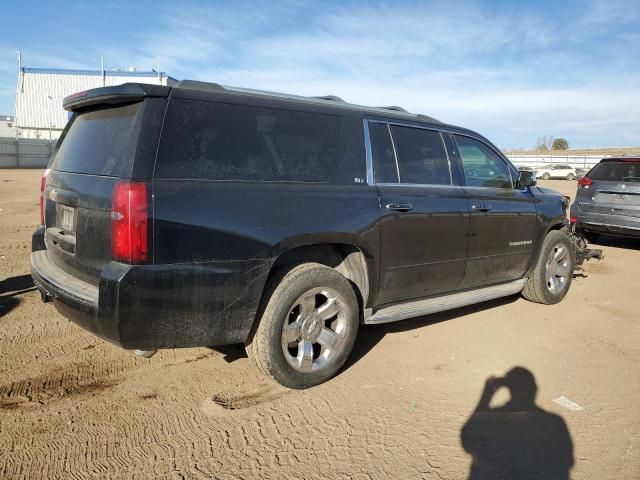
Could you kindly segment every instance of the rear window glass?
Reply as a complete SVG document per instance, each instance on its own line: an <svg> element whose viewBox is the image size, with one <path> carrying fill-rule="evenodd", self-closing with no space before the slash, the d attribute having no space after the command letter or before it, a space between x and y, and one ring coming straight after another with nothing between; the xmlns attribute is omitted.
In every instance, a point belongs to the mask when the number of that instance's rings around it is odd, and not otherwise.
<svg viewBox="0 0 640 480"><path fill-rule="evenodd" d="M606 161L598 164L589 172L588 177L593 180L608 181L640 181L640 161Z"/></svg>
<svg viewBox="0 0 640 480"><path fill-rule="evenodd" d="M345 156L341 143L342 118L331 115L239 105L180 100L173 100L170 105L164 127L156 168L155 177L162 178L229 180L324 182L339 179L345 180L343 164Z"/></svg>
<svg viewBox="0 0 640 480"><path fill-rule="evenodd" d="M449 165L442 138L439 132L429 130L399 126L392 126L391 130L396 147L399 167L400 183L447 185L451 184L451 179Z"/></svg>
<svg viewBox="0 0 640 480"><path fill-rule="evenodd" d="M60 171L108 176L124 177L130 172L139 130L139 118L141 114L143 103L139 103L113 108L109 108L85 112L73 117L53 159L50 168Z"/></svg>

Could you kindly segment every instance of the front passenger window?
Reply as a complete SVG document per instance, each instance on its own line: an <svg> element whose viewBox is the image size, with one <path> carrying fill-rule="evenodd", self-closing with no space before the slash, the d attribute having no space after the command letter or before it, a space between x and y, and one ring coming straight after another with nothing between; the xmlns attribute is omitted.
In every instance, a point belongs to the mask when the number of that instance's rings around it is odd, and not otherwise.
<svg viewBox="0 0 640 480"><path fill-rule="evenodd" d="M508 166L490 147L479 141L469 137L459 135L455 135L455 137L463 166L467 185L476 187L513 188L511 177Z"/></svg>

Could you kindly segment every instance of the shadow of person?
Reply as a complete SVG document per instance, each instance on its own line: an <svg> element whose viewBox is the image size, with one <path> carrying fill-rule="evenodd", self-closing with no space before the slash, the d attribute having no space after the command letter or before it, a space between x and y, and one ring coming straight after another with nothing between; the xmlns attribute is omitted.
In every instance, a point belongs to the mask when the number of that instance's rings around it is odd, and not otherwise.
<svg viewBox="0 0 640 480"><path fill-rule="evenodd" d="M519 480L523 479L566 480L570 478L570 470L574 463L572 440L565 422L561 417L544 410L535 404L537 388L533 374L524 367L514 367L503 378L488 378L477 406L461 431L461 440L463 448L472 456L472 463L469 474L469 480ZM504 406L491 407L490 402L497 391L502 387L507 388L512 396Z"/></svg>

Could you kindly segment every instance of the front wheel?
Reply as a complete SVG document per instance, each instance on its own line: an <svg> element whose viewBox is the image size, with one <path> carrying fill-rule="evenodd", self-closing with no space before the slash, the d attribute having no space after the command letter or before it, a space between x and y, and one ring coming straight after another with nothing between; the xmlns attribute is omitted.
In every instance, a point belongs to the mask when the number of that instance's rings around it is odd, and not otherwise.
<svg viewBox="0 0 640 480"><path fill-rule="evenodd" d="M550 175L549 173L545 173L542 175L542 179L544 180L548 180L550 179Z"/></svg>
<svg viewBox="0 0 640 480"><path fill-rule="evenodd" d="M358 302L353 288L347 279L334 269L317 263L307 263L296 267L273 281L267 291L266 305L246 345L247 353L261 372L287 387L298 389L306 388L322 383L336 374L346 361L353 347L359 326L359 313Z"/></svg>
<svg viewBox="0 0 640 480"><path fill-rule="evenodd" d="M569 173L566 177L566 180L572 181L575 180L575 175L573 173Z"/></svg>
<svg viewBox="0 0 640 480"><path fill-rule="evenodd" d="M555 230L548 233L543 243L537 263L522 292L523 297L533 302L545 304L554 304L560 302L565 296L569 289L573 276L575 261L575 255L571 241L566 233L560 230Z"/></svg>

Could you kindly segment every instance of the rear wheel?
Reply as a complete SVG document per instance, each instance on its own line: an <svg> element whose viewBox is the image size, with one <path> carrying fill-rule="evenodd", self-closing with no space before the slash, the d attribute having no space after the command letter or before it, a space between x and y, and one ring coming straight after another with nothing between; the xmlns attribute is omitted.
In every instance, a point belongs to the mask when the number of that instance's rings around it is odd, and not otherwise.
<svg viewBox="0 0 640 480"><path fill-rule="evenodd" d="M575 175L573 173L569 173L566 177L566 180L572 181L575 180Z"/></svg>
<svg viewBox="0 0 640 480"><path fill-rule="evenodd" d="M545 173L542 175L542 179L544 180L548 180L550 179L550 175L549 173Z"/></svg>
<svg viewBox="0 0 640 480"><path fill-rule="evenodd" d="M572 280L575 261L573 246L567 234L559 229L548 233L543 243L537 263L522 292L525 298L533 302L545 304L554 304L560 302L568 291Z"/></svg>
<svg viewBox="0 0 640 480"><path fill-rule="evenodd" d="M315 263L308 263L296 267L273 281L267 293L267 303L246 346L247 353L261 372L287 387L299 389L320 384L335 375L344 364L353 348L359 324L359 310L355 292L348 280L334 269Z"/></svg>

